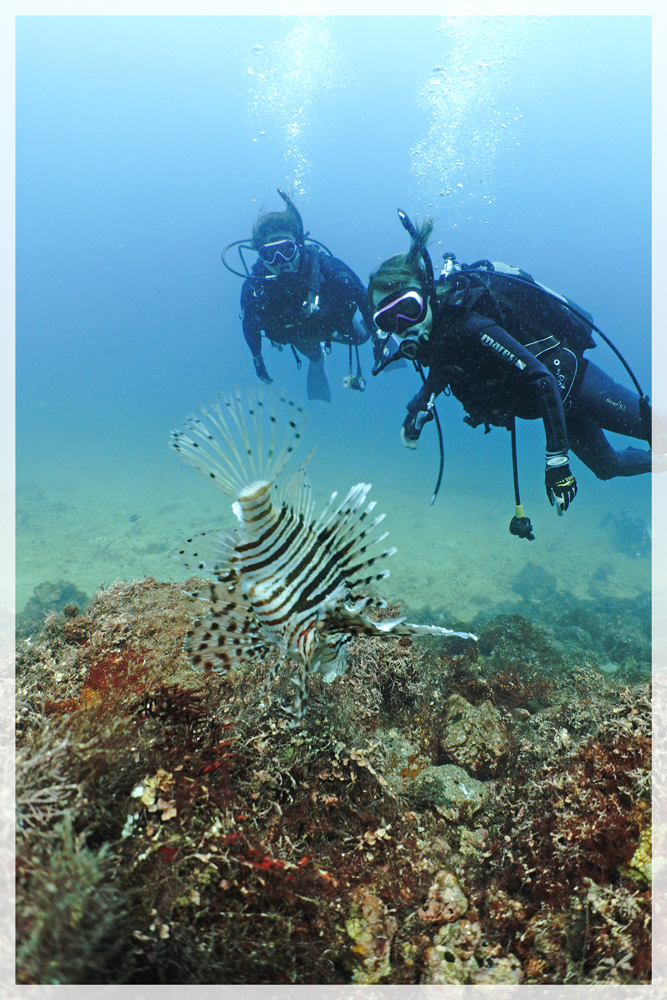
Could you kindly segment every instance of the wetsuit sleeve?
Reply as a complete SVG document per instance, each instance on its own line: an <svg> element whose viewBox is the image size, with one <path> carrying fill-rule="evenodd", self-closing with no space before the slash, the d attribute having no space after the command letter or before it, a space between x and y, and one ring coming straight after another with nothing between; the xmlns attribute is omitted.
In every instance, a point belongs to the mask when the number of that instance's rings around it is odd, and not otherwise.
<svg viewBox="0 0 667 1000"><path fill-rule="evenodd" d="M441 381L436 370L431 368L427 377L420 389L410 401L407 405L407 410L410 419L416 417L418 413L427 409L427 405L430 399L431 395L437 396L446 386Z"/></svg>
<svg viewBox="0 0 667 1000"><path fill-rule="evenodd" d="M467 359L478 357L485 367L490 364L498 369L499 374L505 372L508 383L513 386L516 396L529 392L537 402L545 428L547 453L567 453L569 449L561 396L557 382L540 361L502 328L489 319L473 313L461 327L456 337L457 347Z"/></svg>
<svg viewBox="0 0 667 1000"><path fill-rule="evenodd" d="M355 273L350 271L351 277L351 286L353 294L353 301L359 310L361 314L367 335L363 340L358 340L359 343L365 343L370 337L375 329L372 311L369 304L367 290Z"/></svg>
<svg viewBox="0 0 667 1000"><path fill-rule="evenodd" d="M253 357L261 355L261 332L260 319L252 286L249 281L245 281L242 288L241 299L241 311L243 334Z"/></svg>
<svg viewBox="0 0 667 1000"><path fill-rule="evenodd" d="M326 281L332 285L332 298L335 302L336 309L343 315L349 312L349 317L340 333L349 342L360 344L365 343L370 337L374 329L372 314L368 300L367 291L359 278L351 268L339 259L322 255L322 266ZM351 321L358 307L361 314L365 329L365 335L361 335Z"/></svg>
<svg viewBox="0 0 667 1000"><path fill-rule="evenodd" d="M355 302L361 314L366 332L367 336L362 339L358 338L358 343L365 343L372 336L375 331L375 327L373 321L373 315L369 305L367 292L365 288L361 285L361 292L357 298L355 298Z"/></svg>

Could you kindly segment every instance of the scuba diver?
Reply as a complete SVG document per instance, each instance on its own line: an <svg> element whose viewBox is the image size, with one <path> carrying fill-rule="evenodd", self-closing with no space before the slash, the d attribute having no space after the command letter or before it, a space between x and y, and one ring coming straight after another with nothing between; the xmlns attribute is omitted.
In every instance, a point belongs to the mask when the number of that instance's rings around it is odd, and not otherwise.
<svg viewBox="0 0 667 1000"><path fill-rule="evenodd" d="M434 225L429 219L417 230L401 209L398 216L411 238L410 252L389 258L369 278L369 294L376 331L374 376L400 356L412 360L423 380L422 387L409 403L400 436L407 447L415 448L424 425L435 418L441 446L440 476L431 503L435 499L442 475L442 435L434 401L441 392L454 395L467 411L463 420L473 428L483 424L487 434L493 424L511 430L516 507L509 530L520 538L535 538L520 502L516 458L515 419L542 419L546 435L545 484L548 499L559 515L566 511L578 491L569 463L569 449L602 480L651 472L651 451L639 447L616 451L604 435L604 429L651 443L651 406L622 356L594 323L592 316L565 297L541 285L523 270L483 259L467 266L456 261L455 254L445 253L443 270L436 283L427 244ZM637 389L636 394L619 384L582 354L595 346L593 330L604 339L624 363Z"/></svg>
<svg viewBox="0 0 667 1000"><path fill-rule="evenodd" d="M344 379L344 386L364 392L365 384L360 365L358 346L369 340L374 329L365 287L355 273L324 246L304 232L302 218L289 196L279 188L279 194L286 206L284 211L267 213L260 211L250 240L240 240L228 245L222 252L222 263L233 273L245 278L241 294L241 316L244 336L250 350L258 378L267 385L272 382L262 355L262 335L282 352L283 345L290 345L298 368L302 365L299 353L308 359L307 398L330 402L331 394L325 366L325 358L333 342L347 344L349 351L349 373ZM227 262L226 253L236 245L246 274L234 270ZM257 259L249 272L242 250L257 252ZM356 353L356 375L352 367L353 347Z"/></svg>

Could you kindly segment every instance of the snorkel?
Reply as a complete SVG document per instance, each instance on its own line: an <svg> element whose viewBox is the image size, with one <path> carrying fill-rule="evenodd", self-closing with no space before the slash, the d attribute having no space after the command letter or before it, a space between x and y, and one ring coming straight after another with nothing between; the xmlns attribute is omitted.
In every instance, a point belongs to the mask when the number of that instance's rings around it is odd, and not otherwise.
<svg viewBox="0 0 667 1000"><path fill-rule="evenodd" d="M419 233L407 214L403 210L397 209L399 220L410 236L413 250L416 247L422 259L425 276L425 299L431 311L431 326L436 322L438 306L433 267L430 255L425 245L425 239ZM419 337L402 339L395 335L390 334L384 337L383 358L377 361L372 371L372 375L377 375L392 363L404 357L418 365L419 346ZM427 335L423 335L423 339L428 340Z"/></svg>
<svg viewBox="0 0 667 1000"><path fill-rule="evenodd" d="M301 215L291 199L286 192L279 188L277 190L279 195L286 205L294 215L296 219L298 227L298 232L295 236L295 241L300 248L303 248L305 239L304 232L303 223Z"/></svg>

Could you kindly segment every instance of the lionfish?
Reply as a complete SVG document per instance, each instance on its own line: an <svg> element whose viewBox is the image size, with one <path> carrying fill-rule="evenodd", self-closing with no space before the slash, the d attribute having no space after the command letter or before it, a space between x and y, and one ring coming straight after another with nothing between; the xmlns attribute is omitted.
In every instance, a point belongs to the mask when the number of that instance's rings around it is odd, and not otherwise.
<svg viewBox="0 0 667 1000"><path fill-rule="evenodd" d="M205 478L232 499L239 526L195 535L173 553L188 569L210 573L217 582L193 595L213 602L209 611L186 636L185 650L192 665L198 670L226 672L230 668L279 650L279 662L270 673L273 680L283 662L289 658L299 665L294 704L282 707L297 726L306 706L309 675L319 671L327 682L345 672L347 646L356 635L378 636L429 634L477 639L474 635L435 626L412 624L401 618L373 621L361 612L371 607L386 607L386 602L358 591L387 577L390 570L378 568L396 549L373 550L389 533L369 539L385 515L369 519L376 502L365 503L371 484L356 483L337 506L335 491L317 519L305 469L314 449L280 490L275 483L301 438L307 418L302 408L282 391L262 386L236 388L200 408L204 418L192 414L184 421L193 438L180 431L172 431L170 445Z"/></svg>

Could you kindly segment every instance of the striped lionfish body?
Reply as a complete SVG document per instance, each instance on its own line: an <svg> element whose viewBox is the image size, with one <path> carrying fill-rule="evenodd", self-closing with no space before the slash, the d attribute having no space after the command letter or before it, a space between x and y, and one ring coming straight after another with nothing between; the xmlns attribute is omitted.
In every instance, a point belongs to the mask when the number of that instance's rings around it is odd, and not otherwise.
<svg viewBox="0 0 667 1000"><path fill-rule="evenodd" d="M192 538L175 553L188 568L209 572L218 582L196 595L212 601L210 612L187 634L185 649L194 668L221 671L277 650L300 666L294 705L283 710L300 720L306 703L308 675L319 671L328 682L345 671L347 646L355 635L422 634L473 636L434 626L412 625L401 618L374 622L361 612L371 606L384 607L385 602L357 592L389 575L389 570L378 568L396 549L375 549L388 533L370 537L385 515L369 518L376 502L365 503L371 485L359 482L336 507L336 492L316 519L305 467L313 452L278 492L275 483L300 440L306 418L301 407L278 390L260 386L235 389L200 408L205 417L189 416L185 424L195 437L172 431L171 444L181 457L234 501L232 507L239 521L237 528L206 533Z"/></svg>

